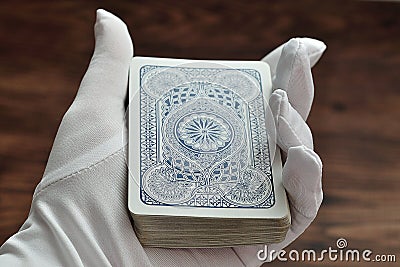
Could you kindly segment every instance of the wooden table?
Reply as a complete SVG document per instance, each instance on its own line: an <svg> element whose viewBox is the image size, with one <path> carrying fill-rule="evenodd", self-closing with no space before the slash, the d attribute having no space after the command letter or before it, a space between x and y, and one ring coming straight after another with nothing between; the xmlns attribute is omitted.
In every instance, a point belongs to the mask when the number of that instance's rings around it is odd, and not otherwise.
<svg viewBox="0 0 400 267"><path fill-rule="evenodd" d="M307 36L319 38L327 43L329 49L314 70L316 91L314 105L308 122L313 130L316 149L325 163L323 181L325 198L317 219L307 231L287 249L314 249L318 251L334 246L339 237L346 238L351 249L371 249L374 253L395 254L400 262L400 86L400 3L341 1L251 1L106 1L100 6L119 15L128 25L133 38L137 55L210 59L237 59L256 60L281 43L295 36ZM28 214L33 190L41 178L55 133L64 113L73 99L91 55L94 42L92 30L98 4L94 1L11 1L0 5L0 244L18 230ZM342 263L325 260L323 264L327 266L397 266L393 263ZM310 262L275 262L274 266L305 266L321 264Z"/></svg>

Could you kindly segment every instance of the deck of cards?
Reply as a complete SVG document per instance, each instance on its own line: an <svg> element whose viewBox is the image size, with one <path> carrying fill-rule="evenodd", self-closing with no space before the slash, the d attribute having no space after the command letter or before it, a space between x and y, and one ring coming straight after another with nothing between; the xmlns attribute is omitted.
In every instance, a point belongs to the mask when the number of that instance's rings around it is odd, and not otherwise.
<svg viewBox="0 0 400 267"><path fill-rule="evenodd" d="M283 241L290 225L290 215L287 197L281 181L282 167L279 150L275 144L273 119L268 113L268 99L272 89L269 64L259 61L221 61L134 57L130 67L129 98L128 165L129 173L128 204L133 220L136 234L143 246L156 247L228 247L244 245L277 243Z"/></svg>

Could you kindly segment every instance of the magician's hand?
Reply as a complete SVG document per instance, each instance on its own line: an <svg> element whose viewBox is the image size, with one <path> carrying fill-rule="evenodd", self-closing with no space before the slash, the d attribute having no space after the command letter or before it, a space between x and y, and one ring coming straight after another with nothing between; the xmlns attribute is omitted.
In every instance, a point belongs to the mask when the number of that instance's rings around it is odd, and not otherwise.
<svg viewBox="0 0 400 267"><path fill-rule="evenodd" d="M0 249L0 266L199 266L257 266L262 264L257 255L265 246L253 246L228 248L178 249L143 248L135 235L127 206L127 181L126 144L122 136L126 129L125 118L129 64L133 55L133 45L126 25L118 18L103 10L98 10L95 28L95 50L87 71L80 85L76 98L64 116L55 139L43 177L34 193L29 215L19 231L8 239ZM270 99L278 134L278 144L288 157L283 169L283 182L288 194L291 207L292 225L283 243L270 245L267 250L278 250L285 247L299 236L309 225L315 217L322 200L321 175L323 167L318 156L313 150L312 135L305 121L310 110L313 97L313 86L311 68L318 60L326 47L322 42L305 38L298 38L290 41L272 52L263 59L270 64L273 77L275 90Z"/></svg>

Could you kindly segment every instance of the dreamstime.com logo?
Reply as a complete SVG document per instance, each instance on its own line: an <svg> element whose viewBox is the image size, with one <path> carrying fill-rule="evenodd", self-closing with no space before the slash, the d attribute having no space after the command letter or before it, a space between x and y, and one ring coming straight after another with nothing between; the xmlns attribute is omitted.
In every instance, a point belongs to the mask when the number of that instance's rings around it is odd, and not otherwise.
<svg viewBox="0 0 400 267"><path fill-rule="evenodd" d="M257 256L260 261L272 260L276 258L277 260L285 262L286 261L292 261L297 262L301 261L318 262L323 261L326 259L333 262L338 261L352 261L358 262L362 261L369 262L396 262L396 255L392 254L373 254L373 251L368 249L363 250L355 249L346 249L348 245L347 240L343 238L339 238L336 242L336 248L329 247L319 252L311 249L299 251L297 250L291 250L288 252L284 250L277 251L273 250L269 250L267 245L263 246L265 248L258 251Z"/></svg>

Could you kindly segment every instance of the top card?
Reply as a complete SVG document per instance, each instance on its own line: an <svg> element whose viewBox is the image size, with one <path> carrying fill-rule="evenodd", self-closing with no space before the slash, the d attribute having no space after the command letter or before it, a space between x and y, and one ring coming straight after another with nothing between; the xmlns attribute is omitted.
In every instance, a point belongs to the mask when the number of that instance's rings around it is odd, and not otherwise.
<svg viewBox="0 0 400 267"><path fill-rule="evenodd" d="M175 207L189 207L206 209L272 209L278 201L274 177L277 172L280 180L280 169L273 172L273 162L267 128L266 102L271 92L271 83L269 67L266 63L257 61L202 61L136 57L132 60L130 79L129 144L130 191L129 195L135 199L131 211L140 213L150 207L164 208Z"/></svg>

